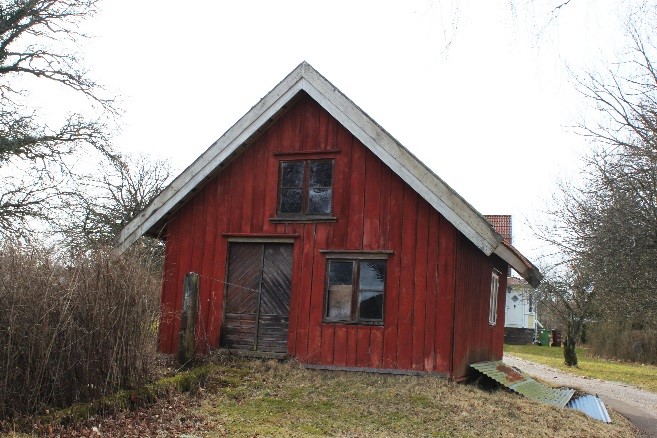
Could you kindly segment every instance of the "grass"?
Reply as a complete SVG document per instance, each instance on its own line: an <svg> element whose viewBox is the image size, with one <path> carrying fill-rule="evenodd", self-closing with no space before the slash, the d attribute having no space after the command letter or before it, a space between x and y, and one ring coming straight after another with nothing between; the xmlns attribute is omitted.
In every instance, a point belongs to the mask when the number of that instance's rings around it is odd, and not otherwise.
<svg viewBox="0 0 657 438"><path fill-rule="evenodd" d="M307 370L295 363L238 359L232 359L220 367L214 378L210 377L199 411L217 422L218 426L204 436L335 436L517 436L632 436L632 429L624 418L614 415L614 424L608 425L592 420L578 412L543 405L502 390L488 392L471 385L456 384L435 376L399 376L344 372Z"/></svg>
<svg viewBox="0 0 657 438"><path fill-rule="evenodd" d="M96 425L102 431L112 430L120 435L138 423L159 421L156 414L162 414L162 406L179 411L170 421L174 427L167 429L177 431L175 423L194 421L193 434L141 428L140 436L336 436L381 437L385 436L488 437L559 437L563 436L624 437L636 435L626 419L612 412L613 424L606 424L590 419L580 412L544 405L503 390L490 391L481 389L474 385L456 384L438 376L400 376L346 372L307 370L295 362L251 360L245 358L223 357L209 365L183 372L178 377L168 378L151 389L174 388L178 391L187 391L189 385L199 385L187 398L168 391L158 402L160 406L150 410L150 420L143 416L144 410L116 412L105 419L93 417L55 430L61 436L91 436ZM112 429L103 421L112 422ZM40 430L48 430L47 424Z"/></svg>
<svg viewBox="0 0 657 438"><path fill-rule="evenodd" d="M577 348L578 367L567 367L564 363L562 347L549 347L530 345L504 345L504 352L518 357L550 366L574 375L596 378L627 383L652 392L657 392L657 366L615 361L597 357L591 355L586 348Z"/></svg>

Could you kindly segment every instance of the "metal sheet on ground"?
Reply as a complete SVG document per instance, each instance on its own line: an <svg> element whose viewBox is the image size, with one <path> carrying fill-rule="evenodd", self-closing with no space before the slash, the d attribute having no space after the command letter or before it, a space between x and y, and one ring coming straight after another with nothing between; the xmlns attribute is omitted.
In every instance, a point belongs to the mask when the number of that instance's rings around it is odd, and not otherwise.
<svg viewBox="0 0 657 438"><path fill-rule="evenodd" d="M585 395L583 396L568 402L567 407L581 411L593 418L607 423L611 423L611 419L603 402L599 397L591 395Z"/></svg>
<svg viewBox="0 0 657 438"><path fill-rule="evenodd" d="M490 362L481 362L470 365L471 367L493 379L499 383L524 396L545 403L561 407L565 407L572 397L575 391L568 388L552 388L542 384L534 380L520 371L507 365L501 361L492 361Z"/></svg>

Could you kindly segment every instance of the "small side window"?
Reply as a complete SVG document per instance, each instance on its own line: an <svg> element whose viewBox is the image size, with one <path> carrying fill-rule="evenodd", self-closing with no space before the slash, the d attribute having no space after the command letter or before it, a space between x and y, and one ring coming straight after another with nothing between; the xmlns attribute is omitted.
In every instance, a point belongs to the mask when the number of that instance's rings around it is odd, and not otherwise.
<svg viewBox="0 0 657 438"><path fill-rule="evenodd" d="M499 275L493 271L491 278L490 290L489 303L489 325L493 326L497 325L496 324L498 309L497 300L499 288Z"/></svg>

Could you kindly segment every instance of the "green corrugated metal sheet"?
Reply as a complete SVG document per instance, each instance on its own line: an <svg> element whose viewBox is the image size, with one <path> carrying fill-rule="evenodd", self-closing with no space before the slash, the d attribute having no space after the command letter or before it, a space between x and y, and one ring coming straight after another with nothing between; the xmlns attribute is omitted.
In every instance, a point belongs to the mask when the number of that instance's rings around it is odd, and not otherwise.
<svg viewBox="0 0 657 438"><path fill-rule="evenodd" d="M520 371L509 366L500 361L494 361L490 362L481 362L469 365L470 366L514 391L531 399L537 400L547 404L564 407L572 397L575 391L567 388L552 388L544 385L534 380Z"/></svg>

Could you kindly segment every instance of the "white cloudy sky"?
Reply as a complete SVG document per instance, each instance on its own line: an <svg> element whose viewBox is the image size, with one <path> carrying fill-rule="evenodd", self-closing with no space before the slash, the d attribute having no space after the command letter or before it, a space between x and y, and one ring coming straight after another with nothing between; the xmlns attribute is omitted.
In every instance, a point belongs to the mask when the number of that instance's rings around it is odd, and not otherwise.
<svg viewBox="0 0 657 438"><path fill-rule="evenodd" d="M586 149L585 141L569 128L585 115L587 105L574 90L571 71L578 72L609 62L624 43L622 29L625 20L624 1L572 0L551 23L546 12L558 1L504 0L337 1L327 2L289 1L205 1L105 0L98 15L85 25L94 36L82 50L93 77L121 96L122 130L114 142L123 151L169 158L178 172L189 164L300 62L305 59L422 160L483 214L513 214L515 246L534 259L543 251L526 224L526 218L535 222L558 177L575 171L577 156Z"/></svg>

